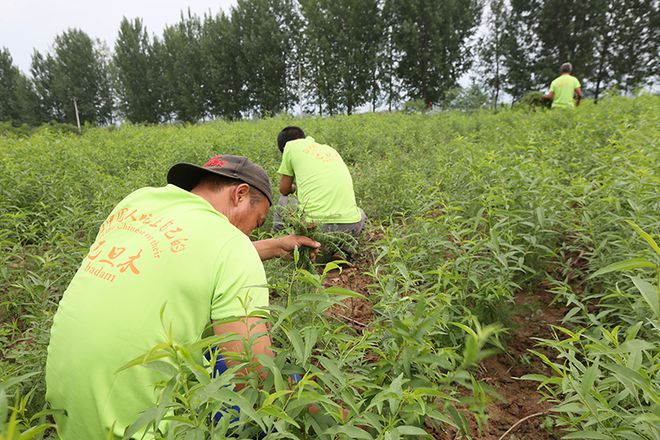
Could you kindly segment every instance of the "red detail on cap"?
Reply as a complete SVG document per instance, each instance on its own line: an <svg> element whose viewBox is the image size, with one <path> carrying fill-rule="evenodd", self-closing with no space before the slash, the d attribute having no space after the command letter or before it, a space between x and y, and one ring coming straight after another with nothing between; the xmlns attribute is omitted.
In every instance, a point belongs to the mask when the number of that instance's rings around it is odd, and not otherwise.
<svg viewBox="0 0 660 440"><path fill-rule="evenodd" d="M226 164L226 160L221 160L223 156L219 155L212 158L203 166L208 167L222 167Z"/></svg>

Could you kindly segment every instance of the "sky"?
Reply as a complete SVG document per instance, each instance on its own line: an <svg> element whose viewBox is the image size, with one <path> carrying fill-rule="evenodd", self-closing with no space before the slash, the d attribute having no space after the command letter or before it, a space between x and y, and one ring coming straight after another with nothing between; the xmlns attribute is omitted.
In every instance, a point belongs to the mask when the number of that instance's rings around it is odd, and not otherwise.
<svg viewBox="0 0 660 440"><path fill-rule="evenodd" d="M215 15L222 10L227 10L237 2L233 0L63 0L0 0L0 48L5 47L10 51L15 64L25 73L29 73L32 53L35 48L42 53L50 52L55 36L70 28L79 28L93 38L97 38L107 43L108 47L112 49L117 36L121 19L125 16L130 19L138 17L142 19L150 34L162 35L162 31L166 25L178 23L181 11L189 8L194 13L200 16L209 11Z"/></svg>

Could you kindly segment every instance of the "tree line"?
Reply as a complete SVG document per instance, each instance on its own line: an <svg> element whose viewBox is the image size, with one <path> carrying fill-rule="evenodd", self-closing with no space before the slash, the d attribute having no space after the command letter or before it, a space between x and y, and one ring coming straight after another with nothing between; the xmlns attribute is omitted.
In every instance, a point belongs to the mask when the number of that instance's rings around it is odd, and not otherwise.
<svg viewBox="0 0 660 440"><path fill-rule="evenodd" d="M113 50L78 29L69 29L56 36L50 53L33 52L29 76L17 69L7 48L0 49L0 121L33 125L49 122L76 123L75 106L83 123L109 124L118 118L136 123L194 122L211 118L237 119L248 116L268 116L290 111L302 104L307 112L322 114L352 113L362 107L395 109L404 101L416 100L429 107L451 97L463 73L474 72L474 83L486 92L493 106L497 106L506 92L515 101L529 91L546 88L562 62L571 61L586 93L597 100L604 90L614 85L627 92L657 80L660 27L657 0L452 0L240 0L227 12L199 16L183 12L178 23L166 27L160 35L150 34L140 18L122 19Z"/></svg>

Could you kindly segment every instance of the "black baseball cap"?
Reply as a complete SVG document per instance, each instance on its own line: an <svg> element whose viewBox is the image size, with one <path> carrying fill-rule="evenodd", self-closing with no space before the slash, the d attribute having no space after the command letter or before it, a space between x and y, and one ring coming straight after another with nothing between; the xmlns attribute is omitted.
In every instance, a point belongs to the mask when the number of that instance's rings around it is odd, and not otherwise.
<svg viewBox="0 0 660 440"><path fill-rule="evenodd" d="M188 163L178 163L172 166L168 172L167 177L167 182L175 185L185 190L189 191L195 187L203 176L210 174L215 174L238 180L256 188L266 196L272 206L272 190L270 180L264 169L243 156L229 155L219 155L210 159L207 163L202 166Z"/></svg>

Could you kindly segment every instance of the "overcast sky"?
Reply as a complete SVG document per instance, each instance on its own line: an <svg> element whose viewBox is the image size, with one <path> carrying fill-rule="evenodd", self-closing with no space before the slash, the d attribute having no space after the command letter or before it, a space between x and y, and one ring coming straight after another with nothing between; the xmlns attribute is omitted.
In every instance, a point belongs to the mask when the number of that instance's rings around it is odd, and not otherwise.
<svg viewBox="0 0 660 440"><path fill-rule="evenodd" d="M117 36L122 17L132 18L139 17L143 19L149 33L161 35L164 25L177 23L182 10L190 10L200 16L209 11L215 14L221 10L227 10L237 2L233 0L46 0L0 0L0 47L8 48L16 65L25 73L29 73L32 52L36 49L43 53L50 51L55 36L70 28L79 28L92 37L105 41L111 49Z"/></svg>

